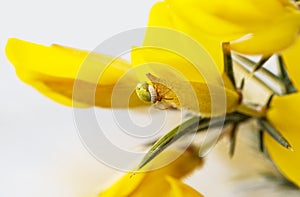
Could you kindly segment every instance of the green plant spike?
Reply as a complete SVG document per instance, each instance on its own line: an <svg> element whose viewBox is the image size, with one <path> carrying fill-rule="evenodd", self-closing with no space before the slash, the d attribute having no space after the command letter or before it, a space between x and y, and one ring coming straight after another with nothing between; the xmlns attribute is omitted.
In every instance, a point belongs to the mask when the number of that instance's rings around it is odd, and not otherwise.
<svg viewBox="0 0 300 197"><path fill-rule="evenodd" d="M198 116L194 116L175 128L170 131L165 135L158 140L150 149L146 154L138 166L137 170L141 169L143 167L153 159L160 153L177 140L184 135L188 133L195 132L196 132L199 124L199 122L203 120Z"/></svg>
<svg viewBox="0 0 300 197"><path fill-rule="evenodd" d="M261 152L265 152L265 148L263 139L264 137L264 133L262 129L261 128L258 132L259 144L259 148Z"/></svg>
<svg viewBox="0 0 300 197"><path fill-rule="evenodd" d="M241 90L242 91L244 87L245 83L245 78L243 77L241 81L239 86L239 90Z"/></svg>
<svg viewBox="0 0 300 197"><path fill-rule="evenodd" d="M281 55L277 56L278 61L280 73L280 77L285 86L286 90L286 94L289 94L297 92L297 90L293 84L290 78L286 69L284 61Z"/></svg>
<svg viewBox="0 0 300 197"><path fill-rule="evenodd" d="M272 138L282 146L285 148L289 149L289 150L293 151L293 149L291 145L289 143L281 134L266 118L258 118L257 121L261 128L267 132Z"/></svg>
<svg viewBox="0 0 300 197"><path fill-rule="evenodd" d="M234 123L233 126L232 130L231 128L230 139L230 143L229 154L231 158L234 156L235 149L236 145L236 140L238 128L239 123Z"/></svg>
<svg viewBox="0 0 300 197"><path fill-rule="evenodd" d="M266 56L262 56L260 60L255 64L253 69L251 73L253 73L257 71L263 67L266 62L270 59L272 55L268 55Z"/></svg>
<svg viewBox="0 0 300 197"><path fill-rule="evenodd" d="M274 98L275 94L271 94L267 101L265 106L267 110L268 109L269 109L271 105L272 99Z"/></svg>
<svg viewBox="0 0 300 197"><path fill-rule="evenodd" d="M173 143L183 136L187 134L192 134L195 132L200 132L205 131L209 128L217 127L221 127L230 124L236 123L238 124L243 122L247 120L252 117L246 115L235 112L236 113L226 114L225 121L223 117L207 118L200 118L199 116L195 116L189 119L180 125L170 131L153 144L153 145L150 149L146 154L140 163L137 168L138 171L152 160L159 154Z"/></svg>

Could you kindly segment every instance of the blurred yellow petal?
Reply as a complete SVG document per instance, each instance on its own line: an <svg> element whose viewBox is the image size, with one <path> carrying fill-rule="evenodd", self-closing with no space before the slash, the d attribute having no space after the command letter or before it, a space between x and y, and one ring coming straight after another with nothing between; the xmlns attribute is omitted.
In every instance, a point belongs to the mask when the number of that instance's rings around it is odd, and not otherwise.
<svg viewBox="0 0 300 197"><path fill-rule="evenodd" d="M198 157L198 151L194 148L190 148L181 155L181 156L171 163L164 167L153 170L146 172L137 172L136 174L128 173L125 175L113 185L101 193L98 197L125 196L137 197L140 196L146 197L161 196L163 193L165 197L169 197L167 196L181 197L183 192L188 196L201 196L198 192L178 180L184 177L189 174L203 163L202 159ZM167 151L162 153L158 156L151 162L145 166L146 170L155 166L159 166L170 160L178 155L178 152L171 150L173 151Z"/></svg>
<svg viewBox="0 0 300 197"><path fill-rule="evenodd" d="M300 38L298 38L297 42L292 46L283 52L283 56L286 67L289 75L292 81L295 85L298 90L300 90L300 58L299 54L300 50Z"/></svg>
<svg viewBox="0 0 300 197"><path fill-rule="evenodd" d="M283 0L267 0L263 1L257 0L230 0L226 1L216 0L207 1L201 0L189 0L185 1L175 0L165 0L167 9L169 9L173 16L172 24L174 28L186 32L205 46L210 46L202 39L207 35L221 42L234 41L232 49L245 54L271 54L283 50L293 43L299 31L300 23L300 13L297 7L291 1ZM247 36L244 40L240 38Z"/></svg>
<svg viewBox="0 0 300 197"><path fill-rule="evenodd" d="M296 94L288 95L280 97L275 97L272 102L271 108L268 112L267 116L270 121L282 134L288 141L291 145L294 150L295 151L291 151L283 147L273 140L270 136L266 135L265 138L265 143L268 151L273 161L274 161L278 168L285 176L287 178L293 182L298 186L300 186L300 168L299 170L300 162L300 123L299 119L300 99L300 94Z"/></svg>
<svg viewBox="0 0 300 197"><path fill-rule="evenodd" d="M166 177L166 180L169 182L171 189L170 188L171 191L169 196L172 197L202 197L202 195L191 187L185 184L177 179L175 179L171 177Z"/></svg>
<svg viewBox="0 0 300 197"><path fill-rule="evenodd" d="M43 94L59 103L70 106L83 107L88 107L94 105L104 107L111 107L111 97L115 85L122 75L129 70L130 64L121 59L115 59L112 57L105 55L93 53L92 54L87 51L70 48L57 45L45 46L13 38L8 40L5 51L8 58L15 67L17 74L21 80L35 88ZM76 95L76 100L72 100L73 92L73 88L75 80L84 87L79 94ZM109 64L107 68L102 74L97 85L94 80L95 76L94 75L105 68ZM141 105L142 103L133 93L131 100L131 105ZM83 63L86 68L88 68L88 72L78 76L77 74ZM128 86L129 87L136 83L135 77L131 77L132 81L128 81L128 84L124 84L124 92ZM91 92L95 94L95 99L86 98L86 94ZM121 95L123 90L119 90ZM118 106L121 107L129 107L127 106Z"/></svg>

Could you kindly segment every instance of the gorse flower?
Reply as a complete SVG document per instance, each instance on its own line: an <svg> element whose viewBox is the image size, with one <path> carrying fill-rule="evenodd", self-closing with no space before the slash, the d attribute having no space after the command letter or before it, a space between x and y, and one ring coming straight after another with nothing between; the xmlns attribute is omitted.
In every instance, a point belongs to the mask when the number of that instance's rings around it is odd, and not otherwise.
<svg viewBox="0 0 300 197"><path fill-rule="evenodd" d="M192 172L196 169L202 166L203 162L201 158L199 158L197 149L194 147L190 147L179 157L171 163L163 167L158 169L145 172L138 172L134 174L129 172L114 184L99 195L99 197L126 196L136 197L141 196L150 197L154 196L175 197L191 196L192 197L203 196L189 186L181 182L180 180ZM171 159L177 154L176 151L167 151L157 157L150 163L141 170L147 170L146 168L152 167L158 165Z"/></svg>
<svg viewBox="0 0 300 197"><path fill-rule="evenodd" d="M127 72L132 67L128 62L120 58L116 59L106 55L65 47L57 45L53 45L49 47L16 39L10 39L7 44L6 49L6 54L8 58L16 68L16 72L20 79L32 86L45 95L59 103L70 106L79 107L88 107L92 106L107 107L112 107L112 95L113 91L118 92L117 100L113 107L123 108L126 107L134 107L144 105L134 92L131 96L129 105L124 106L122 100L126 99L122 92L128 92L128 89L133 90L138 82L138 80L136 76ZM195 90L196 96L199 105L195 105L191 110L195 108L199 108L201 114L210 114L211 108L210 91L203 80L191 84ZM226 110L233 111L239 104L239 95L233 90L229 80L223 77L225 84L228 88L223 88L222 83L213 86L217 93L224 94L229 102L224 111L222 105L219 108L218 114L226 113ZM84 85L84 88L80 90L79 96L73 97L75 79ZM107 68L101 75L95 90L94 88L95 82L91 80L100 69L106 68ZM83 76L78 76L77 74L83 62L89 68L88 72ZM116 83L126 72L127 74L126 82L115 88ZM86 94L91 91L94 91L95 97L92 101L86 98ZM169 63L170 66L178 67L178 64L174 65L170 57L169 62L166 58L164 63ZM184 93L186 87L178 86L177 91ZM135 63L137 62L135 52L132 53L132 58ZM191 76L196 74L188 72L184 75ZM143 75L153 70L137 73ZM145 50L141 50L139 54L145 54ZM174 78L169 80L173 82L178 79ZM181 103L190 104L189 100ZM182 106L188 108L190 106Z"/></svg>
<svg viewBox="0 0 300 197"><path fill-rule="evenodd" d="M35 88L48 97L64 105L78 107L89 107L94 106L112 108L122 108L142 106L146 103L155 104L162 104L165 108L172 107L190 110L194 116L182 124L184 129L180 131L179 126L172 130L155 144L149 152L154 154L145 159L140 166L144 171L151 165L168 159L172 152L167 152L154 159L153 163L148 163L148 159L162 151L167 145L182 136L181 131L188 132L194 125L197 131L206 130L210 121L225 116L225 123L233 125L233 134L240 123L251 118L268 121L275 132L280 131L277 137L264 136L264 141L271 157L282 173L291 181L300 186L300 155L299 151L300 145L299 123L297 117L300 98L299 93L273 97L267 109L259 105L263 110L255 110L256 104L248 105L243 102L242 92L235 83L231 62L231 51L248 55L262 55L263 59L277 53L282 55L292 80L297 88L300 88L300 71L299 67L300 61L298 54L300 50L300 41L298 37L300 26L300 13L296 3L288 0L230 0L226 1L216 0L207 1L199 0L165 0L154 5L151 10L144 40L142 46L133 46L131 53L131 62L107 55L55 45L45 46L11 38L6 45L6 54L8 58L15 67L17 74L21 80ZM202 164L202 159L198 157L195 149L189 148L179 159L169 165L154 171L140 172L136 174L128 173L112 186L99 195L102 196L152 196L166 194L163 196L202 196L194 190L179 180ZM74 82L85 85L74 98ZM77 75L83 63L87 72ZM283 146L290 149L290 143L294 151L287 150L276 142L283 141ZM217 97L221 102L214 102L214 97ZM113 92L117 92L117 98L113 98ZM85 97L92 92L93 98ZM218 121L212 126L220 126ZM119 80L125 76L127 80ZM128 89L131 93L128 99ZM281 134L285 137L280 138Z"/></svg>
<svg viewBox="0 0 300 197"><path fill-rule="evenodd" d="M174 0L164 0L166 1L156 3L152 8L150 13L148 25L173 29L180 31L190 36L204 46L213 58L222 73L223 67L223 52L221 46L221 42L230 42L230 49L243 54L252 54L268 56L278 52L282 52L290 76L298 89L299 83L300 70L297 68L300 61L298 56L300 43L296 41L299 33L300 23L300 13L298 7L294 2L287 0L269 0L265 1L251 0L237 1L239 0L221 1L216 0L210 1L200 1L190 0L186 1ZM288 150L281 146L268 136L265 137L266 145L271 157L285 176L299 186L300 184L300 176L298 167L300 164L299 154L297 150L300 143L299 138L298 131L300 127L296 117L298 113L297 106L300 101L298 93L293 95L287 95L282 97L276 96L271 103L271 107L266 113L267 118L287 139L293 147L294 151ZM144 59L158 60L158 58L150 50ZM145 40L156 39L150 33L146 36ZM180 64L188 67L186 64Z"/></svg>

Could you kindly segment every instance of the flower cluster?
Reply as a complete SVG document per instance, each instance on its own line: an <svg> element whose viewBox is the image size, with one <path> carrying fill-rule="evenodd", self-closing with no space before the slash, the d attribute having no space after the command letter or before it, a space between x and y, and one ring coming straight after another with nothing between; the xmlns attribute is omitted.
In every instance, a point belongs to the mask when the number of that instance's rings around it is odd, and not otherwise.
<svg viewBox="0 0 300 197"><path fill-rule="evenodd" d="M300 12L296 2L289 0L229 0L225 1L215 0L208 1L200 0L165 0L154 5L150 12L148 26L142 47L133 47L131 54L131 62L121 59L102 54L75 49L58 45L45 46L28 42L13 38L8 41L6 48L7 57L15 67L17 74L21 80L30 85L46 96L64 105L78 107L116 107L123 108L128 106L122 105L112 105L112 95L118 81L121 77L131 69L135 70L118 91L118 99L122 102L125 89L131 89L138 84L136 92L131 95L129 106L134 107L146 105L145 101L151 104L161 104L166 108L188 109L202 118L182 124L187 128L195 124L198 131L207 129L207 121L223 116L226 124L234 124L233 128L249 119L257 119L261 129L266 131L269 135L264 135L262 140L271 158L284 176L296 185L300 187L300 132L300 123L297 118L300 107L300 95L296 90L300 88L300 58L298 54L300 50L300 40L298 36L300 27ZM167 196L201 196L196 191L179 181L187 174L191 172L202 164L202 158L197 157L196 148L189 148L180 158L170 165L157 170L145 173L127 174L114 185L103 192L100 196L154 196L163 193ZM252 63L252 70L245 78L257 78L255 71L261 69L265 72L264 64L271 56L276 55L280 60L280 74L276 75L268 72L266 76L278 81L282 84L285 90L279 93L274 92L267 103L263 105L245 103L243 92L248 90L243 88L244 79L240 86L236 84L234 66L236 58L242 58L250 61L247 55L261 55L260 61ZM155 144L145 158L144 162L139 166L143 169L159 159L160 155L149 163L150 160L168 146L171 139L180 135L176 128ZM80 96L73 97L73 86L76 80L95 90L95 100L92 102L84 97L85 89ZM92 55L86 64L91 72L78 78L77 73L83 61ZM98 84L93 84L93 74L99 67L103 68L110 64L103 72ZM199 52L192 43L196 43L202 46L213 60L216 66L212 68L209 58ZM179 78L160 65L167 65L180 73L183 77ZM226 102L219 105L213 101L213 97L223 98ZM273 90L267 83L261 80L260 85L264 85ZM140 65L148 64L152 63L147 67L139 68ZM142 84L140 79L146 80ZM220 126L218 122L213 126ZM191 95L188 90L193 90ZM166 80L163 76L168 76Z"/></svg>

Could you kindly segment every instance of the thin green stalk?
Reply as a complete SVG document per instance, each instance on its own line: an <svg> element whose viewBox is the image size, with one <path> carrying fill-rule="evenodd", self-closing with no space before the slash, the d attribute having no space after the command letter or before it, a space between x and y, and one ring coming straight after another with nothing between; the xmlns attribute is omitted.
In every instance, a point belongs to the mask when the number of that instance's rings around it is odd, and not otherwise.
<svg viewBox="0 0 300 197"><path fill-rule="evenodd" d="M169 146L174 142L184 135L190 132L196 132L197 128L199 124L203 119L197 116L195 116L191 118L184 122L180 125L173 129L157 141L156 142L150 149L144 157L140 164L138 165L138 169L140 169L148 163L155 157Z"/></svg>

